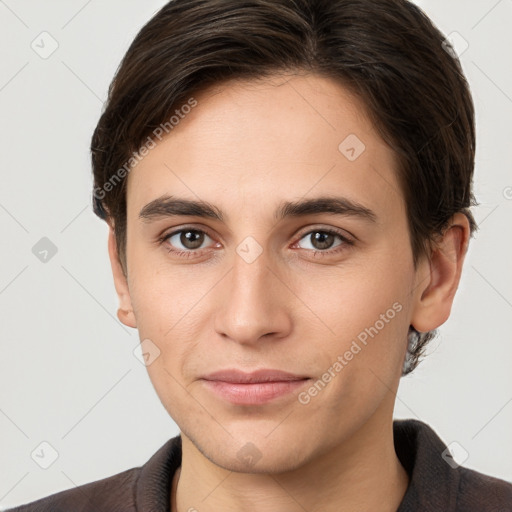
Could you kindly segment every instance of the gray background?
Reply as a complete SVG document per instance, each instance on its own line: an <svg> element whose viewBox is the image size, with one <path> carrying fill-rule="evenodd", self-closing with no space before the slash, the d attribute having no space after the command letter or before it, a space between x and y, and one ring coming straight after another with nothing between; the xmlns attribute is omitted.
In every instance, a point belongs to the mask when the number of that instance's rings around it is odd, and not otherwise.
<svg viewBox="0 0 512 512"><path fill-rule="evenodd" d="M0 133L1 141L0 234L1 238L0 267L0 508L12 506L141 465L178 429L159 402L144 367L134 355L138 342L137 332L122 325L115 317L117 305L107 254L107 227L93 215L90 202L91 181L88 146L114 71L135 34L165 1L89 0L0 0ZM394 416L416 418L431 424L446 443L452 443L454 454L468 467L512 481L512 324L512 274L511 259L512 181L511 164L512 78L510 52L512 45L512 0L425 0L418 3L446 35L456 32L456 48L462 52L464 39L469 45L460 56L472 89L477 112L478 136L475 190L480 204L474 213L481 229L471 245L452 315L430 347L429 356L412 375L401 380ZM39 465L51 463L52 450L40 442L48 442L59 456L46 470ZM54 256L46 241L39 242L46 236L58 250ZM48 57L53 44L59 47ZM47 249L46 262L39 260Z"/></svg>

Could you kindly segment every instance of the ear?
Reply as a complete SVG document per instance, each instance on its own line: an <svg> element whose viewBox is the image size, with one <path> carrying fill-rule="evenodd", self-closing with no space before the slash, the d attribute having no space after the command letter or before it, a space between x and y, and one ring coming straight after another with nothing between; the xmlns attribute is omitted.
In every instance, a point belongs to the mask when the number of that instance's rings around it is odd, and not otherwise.
<svg viewBox="0 0 512 512"><path fill-rule="evenodd" d="M136 329L136 322L131 301L127 279L120 261L113 226L109 223L108 248L109 256L112 270L115 288L119 299L119 307L117 313L118 318L123 324Z"/></svg>
<svg viewBox="0 0 512 512"><path fill-rule="evenodd" d="M464 260L467 250L470 234L470 228L468 219L463 213L457 213L452 218L448 226L435 244L429 257L425 257L419 265L416 274L416 283L413 313L410 324L419 332L427 332L435 329L444 323L449 317L454 297L459 284Z"/></svg>

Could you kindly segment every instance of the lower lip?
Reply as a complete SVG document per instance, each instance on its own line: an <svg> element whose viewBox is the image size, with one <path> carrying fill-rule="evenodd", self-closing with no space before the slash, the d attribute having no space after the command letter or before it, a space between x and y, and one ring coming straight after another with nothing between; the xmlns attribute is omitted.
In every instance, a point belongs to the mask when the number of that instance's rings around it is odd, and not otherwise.
<svg viewBox="0 0 512 512"><path fill-rule="evenodd" d="M263 404L275 399L292 393L304 385L310 379L302 379L302 380L270 382L244 384L240 383L232 383L221 381L217 381L203 380L204 384L212 391L219 396L237 405L252 405Z"/></svg>

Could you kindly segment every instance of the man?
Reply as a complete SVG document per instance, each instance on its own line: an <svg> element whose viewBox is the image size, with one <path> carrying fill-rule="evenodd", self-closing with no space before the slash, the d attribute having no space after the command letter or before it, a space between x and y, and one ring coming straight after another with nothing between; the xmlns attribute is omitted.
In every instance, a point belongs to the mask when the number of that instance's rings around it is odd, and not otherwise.
<svg viewBox="0 0 512 512"><path fill-rule="evenodd" d="M162 403L181 430L179 436L170 440L144 465L12 510L151 511L423 511L512 510L512 484L457 466L431 427L419 421L391 419L399 378L413 370L435 329L448 320L470 237L474 230L472 182L475 144L474 113L470 93L457 59L443 47L444 37L418 8L403 0L254 0L246 3L215 0L173 0L140 31L119 68L92 141L95 212L110 224L109 253L119 304L118 317L125 325L138 329L150 378Z"/></svg>

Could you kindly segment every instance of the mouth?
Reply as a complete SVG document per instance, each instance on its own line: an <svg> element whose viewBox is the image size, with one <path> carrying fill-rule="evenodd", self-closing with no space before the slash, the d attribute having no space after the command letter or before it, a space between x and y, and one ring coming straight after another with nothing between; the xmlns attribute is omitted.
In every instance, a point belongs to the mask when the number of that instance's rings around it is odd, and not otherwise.
<svg viewBox="0 0 512 512"><path fill-rule="evenodd" d="M220 398L237 405L257 405L266 403L281 397L289 396L309 381L309 377L276 370L265 369L247 373L234 369L215 372L200 379L207 389Z"/></svg>

